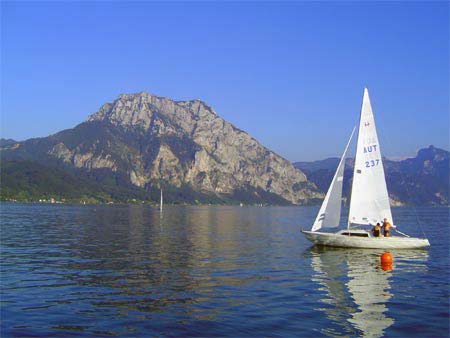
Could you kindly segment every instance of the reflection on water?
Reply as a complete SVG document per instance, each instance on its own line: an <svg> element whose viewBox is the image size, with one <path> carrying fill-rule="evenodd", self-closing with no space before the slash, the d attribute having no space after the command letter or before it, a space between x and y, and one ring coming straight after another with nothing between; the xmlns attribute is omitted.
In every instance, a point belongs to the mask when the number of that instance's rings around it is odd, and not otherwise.
<svg viewBox="0 0 450 338"><path fill-rule="evenodd" d="M205 301L214 294L217 283L213 273L219 263L220 270L234 270L233 257L238 261L238 249L239 241L229 237L235 232L231 225L239 223L233 218L237 216L232 213L222 215L220 222L216 219L218 214L212 210L199 210L191 212L170 212L171 208L167 207L162 213L146 209L141 206L129 206L126 217L128 223L127 227L122 226L121 215L108 214L98 210L95 214L95 224L101 228L96 230L87 226L79 241L73 243L69 250L78 252L80 260L68 266L69 270L84 271L82 279L76 274L74 281L88 287L100 287L97 295L100 300L94 300L92 305L106 309L116 311L118 315L126 316L130 311L137 311L148 314L150 319L155 314L170 310L173 317L205 319L204 311L191 306ZM222 309L218 306L207 311L207 316L210 320ZM228 276L215 277L226 279L226 283L240 282L239 276ZM227 253L227 260L214 253L218 251ZM226 298L227 290L222 290L222 297ZM71 271L67 278L73 278L75 274ZM226 223L227 227L220 227L221 223Z"/></svg>
<svg viewBox="0 0 450 338"><path fill-rule="evenodd" d="M379 266L379 251L310 248L310 244L299 231L300 226L313 223L318 208L301 207L201 207L167 206L163 211L145 206L89 206L1 204L0 274L1 336L65 336L121 336L125 337L162 336L306 336L411 336L415 334L426 337L447 335L448 328L448 209L424 209L420 215L426 216L432 246L429 251L391 251L394 261L392 271L383 271ZM399 210L395 218L408 223L413 214L407 208Z"/></svg>
<svg viewBox="0 0 450 338"><path fill-rule="evenodd" d="M269 264L271 256L288 257L286 243L296 243L293 237L290 242L285 240L285 232L277 225L286 220L281 209L238 208L232 207L166 207L163 212L142 205L114 207L23 206L11 205L7 213L3 214L2 256L6 263L2 265L5 300L9 304L2 313L7 319L4 323L9 335L44 335L71 330L98 333L98 329L105 334L140 335L168 332L172 335L202 335L205 320L212 335L223 335L227 332L220 324L227 321L233 323L247 316L254 319L257 312L263 320L252 332L258 332L258 327L269 325L280 317L267 315L275 305L262 307L255 311L259 293L276 296L280 294L268 291L272 286L257 288L258 282L269 282L275 275L262 270L277 271ZM47 325L43 326L28 319L25 326L19 325L23 310L40 309L40 315L46 318ZM233 324L227 328L234 335L243 333L244 320L241 326ZM62 318L61 313L70 314ZM297 227L291 230L297 234Z"/></svg>
<svg viewBox="0 0 450 338"><path fill-rule="evenodd" d="M320 300L329 307L320 308L330 320L340 325L344 332L349 332L366 337L380 337L384 335L386 330L394 323L394 319L388 315L388 303L394 294L388 281L392 278L392 271L382 269L379 258L382 251L377 250L336 248L315 246L311 248L311 265L314 272L312 278L318 285L318 289L325 292L326 296ZM414 272L426 270L425 264L428 259L428 252L424 250L398 250L391 252L400 265L407 261L416 262L412 265L408 268ZM330 336L336 336L340 333L324 328L321 333Z"/></svg>

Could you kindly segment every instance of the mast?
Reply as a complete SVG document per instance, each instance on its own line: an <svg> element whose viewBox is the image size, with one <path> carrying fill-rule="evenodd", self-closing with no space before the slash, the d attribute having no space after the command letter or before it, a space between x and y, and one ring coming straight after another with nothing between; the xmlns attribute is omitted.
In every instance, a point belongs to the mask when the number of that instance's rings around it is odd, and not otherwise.
<svg viewBox="0 0 450 338"><path fill-rule="evenodd" d="M353 188L354 180L356 172L356 152L355 153L354 164L352 180L350 191L349 206L350 206L352 198L353 192ZM358 132L356 140L356 146L355 144L356 151L358 146L360 133L361 119L362 112L363 108L363 103L362 101L360 112L358 124ZM348 214L347 227L347 231L349 230L350 226L350 211ZM363 94L363 102L364 100L364 96L368 88L364 87Z"/></svg>

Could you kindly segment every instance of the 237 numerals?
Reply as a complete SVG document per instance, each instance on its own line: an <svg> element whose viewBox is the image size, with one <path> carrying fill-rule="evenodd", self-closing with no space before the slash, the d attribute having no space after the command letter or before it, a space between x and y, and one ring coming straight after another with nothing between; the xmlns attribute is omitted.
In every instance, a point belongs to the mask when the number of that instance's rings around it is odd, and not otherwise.
<svg viewBox="0 0 450 338"><path fill-rule="evenodd" d="M379 165L380 161L379 159L375 159L375 160L366 161L365 163L365 167L368 168L372 167L377 166Z"/></svg>

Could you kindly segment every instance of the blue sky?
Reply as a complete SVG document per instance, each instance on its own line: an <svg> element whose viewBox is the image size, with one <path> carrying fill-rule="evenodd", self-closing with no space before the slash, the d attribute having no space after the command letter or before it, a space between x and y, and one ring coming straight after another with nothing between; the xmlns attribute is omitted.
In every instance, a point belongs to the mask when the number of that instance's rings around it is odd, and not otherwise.
<svg viewBox="0 0 450 338"><path fill-rule="evenodd" d="M311 160L340 155L353 126L357 122L364 85L369 88L383 154L392 157L414 155L417 149L431 144L449 149L449 4L445 2L218 2L131 2L1 2L1 136L20 140L48 135L76 125L84 120L104 103L114 100L119 94L146 91L178 100L198 98L212 106L219 115L254 137L264 145L290 160Z"/></svg>

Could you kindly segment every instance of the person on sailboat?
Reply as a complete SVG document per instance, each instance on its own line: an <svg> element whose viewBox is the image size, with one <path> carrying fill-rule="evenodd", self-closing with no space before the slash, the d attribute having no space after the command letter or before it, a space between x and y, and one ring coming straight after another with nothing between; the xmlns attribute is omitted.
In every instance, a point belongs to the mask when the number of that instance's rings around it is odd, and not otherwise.
<svg viewBox="0 0 450 338"><path fill-rule="evenodd" d="M385 237L389 237L390 236L390 232L391 224L388 222L387 218L384 218L383 225L383 229L384 235Z"/></svg>
<svg viewBox="0 0 450 338"><path fill-rule="evenodd" d="M380 223L378 223L373 227L372 232L374 237L380 237L381 235L381 228Z"/></svg>

